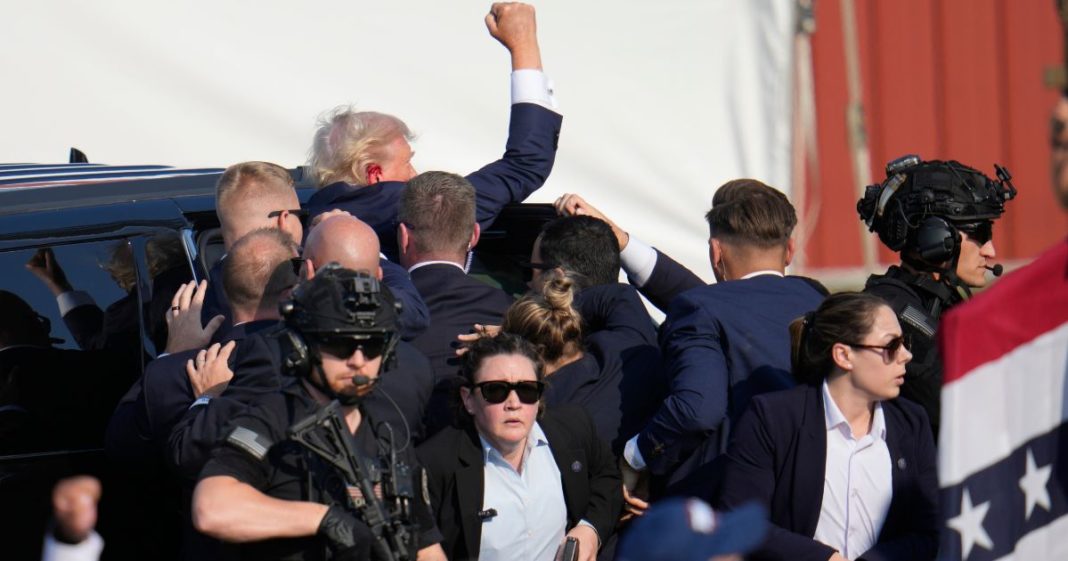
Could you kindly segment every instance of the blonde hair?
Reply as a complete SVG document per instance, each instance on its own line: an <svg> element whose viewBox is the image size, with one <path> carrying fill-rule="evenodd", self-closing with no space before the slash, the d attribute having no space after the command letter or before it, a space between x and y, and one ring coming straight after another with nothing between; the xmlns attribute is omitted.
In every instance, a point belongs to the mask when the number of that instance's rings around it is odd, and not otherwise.
<svg viewBox="0 0 1068 561"><path fill-rule="evenodd" d="M576 286L572 279L558 272L556 277L544 284L542 294L529 294L516 301L506 312L502 326L502 331L518 335L534 344L543 360L550 364L560 359L569 357L583 350L582 337L583 333L582 318L573 306Z"/></svg>
<svg viewBox="0 0 1068 561"><path fill-rule="evenodd" d="M338 107L319 118L308 160L308 171L313 181L320 187L342 180L357 185L368 185L366 166L381 161L385 158L384 147L399 136L410 142L414 137L406 124L395 116L374 112L357 112L352 105Z"/></svg>

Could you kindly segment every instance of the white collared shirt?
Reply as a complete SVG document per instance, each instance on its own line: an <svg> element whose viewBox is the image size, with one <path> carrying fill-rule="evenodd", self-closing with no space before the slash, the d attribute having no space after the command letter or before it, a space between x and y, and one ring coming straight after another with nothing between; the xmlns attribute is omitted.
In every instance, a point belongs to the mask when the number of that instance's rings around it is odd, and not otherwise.
<svg viewBox="0 0 1068 561"><path fill-rule="evenodd" d="M511 85L511 104L522 103L533 103L556 112L558 105L556 100L553 82L548 77L542 70L534 69L519 69L512 72L510 77Z"/></svg>
<svg viewBox="0 0 1068 561"><path fill-rule="evenodd" d="M785 276L782 271L774 270L761 270L752 272L741 277L739 280L743 280L753 278L758 276L767 275L771 275L781 277Z"/></svg>
<svg viewBox="0 0 1068 561"><path fill-rule="evenodd" d="M428 261L421 262L411 266L408 270L409 274L417 269L428 265L439 264L444 264L451 265L457 268L466 273L463 265L456 263L452 261L440 260L432 260Z"/></svg>
<svg viewBox="0 0 1068 561"><path fill-rule="evenodd" d="M521 473L517 473L496 449L480 435L485 461L483 510L495 509L496 515L482 522L479 561L552 561L565 535L567 513L561 481L561 475L546 437L539 424L535 422L529 435L521 465Z"/></svg>
<svg viewBox="0 0 1068 561"><path fill-rule="evenodd" d="M848 559L855 559L875 545L885 520L893 496L891 459L886 440L886 424L881 402L875 404L870 434L855 438L852 429L830 394L825 380L821 389L825 413L827 444L823 499L814 539L835 549Z"/></svg>

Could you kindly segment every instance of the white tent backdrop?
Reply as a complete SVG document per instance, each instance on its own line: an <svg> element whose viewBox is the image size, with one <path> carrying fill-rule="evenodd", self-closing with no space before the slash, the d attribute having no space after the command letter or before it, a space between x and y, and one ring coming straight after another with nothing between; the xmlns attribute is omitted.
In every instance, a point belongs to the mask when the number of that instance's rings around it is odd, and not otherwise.
<svg viewBox="0 0 1068 561"><path fill-rule="evenodd" d="M223 167L242 160L268 160L290 167L303 164L316 118L324 110L346 103L401 116L417 134L415 166L420 170L440 169L466 173L499 156L506 136L509 58L483 27L489 2L426 0L401 2L201 0L169 3L122 0L79 2L43 0L5 3L0 7L0 69L5 77L0 110L0 162L65 162L68 147L77 146L96 163ZM536 3L544 65L554 82L564 121L556 167L547 185L530 200L547 203L565 192L579 192L635 235L667 251L710 280L704 219L714 188L732 177L756 177L790 193L790 108L794 1L786 0L541 1Z"/></svg>

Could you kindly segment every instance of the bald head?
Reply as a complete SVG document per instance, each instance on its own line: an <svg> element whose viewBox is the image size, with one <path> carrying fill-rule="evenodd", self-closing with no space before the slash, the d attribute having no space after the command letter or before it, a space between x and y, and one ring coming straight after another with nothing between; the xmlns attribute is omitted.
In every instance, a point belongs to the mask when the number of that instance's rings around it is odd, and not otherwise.
<svg viewBox="0 0 1068 561"><path fill-rule="evenodd" d="M360 220L350 215L340 215L325 219L310 232L304 248L304 255L317 267L333 262L339 263L342 267L379 276L379 257L380 247L378 237L372 228Z"/></svg>
<svg viewBox="0 0 1068 561"><path fill-rule="evenodd" d="M303 230L298 216L285 212L273 217L269 216L272 212L296 210L300 207L293 180L288 171L278 165L265 162L243 162L229 167L219 178L216 189L216 207L225 245L228 251L237 241L252 231L261 228L277 228L286 232L299 244L303 237Z"/></svg>
<svg viewBox="0 0 1068 561"><path fill-rule="evenodd" d="M290 260L299 256L299 248L291 236L276 228L262 228L251 232L236 242L222 263L223 285L226 296L233 310L235 324L262 319L276 319L278 315L278 303L299 280Z"/></svg>

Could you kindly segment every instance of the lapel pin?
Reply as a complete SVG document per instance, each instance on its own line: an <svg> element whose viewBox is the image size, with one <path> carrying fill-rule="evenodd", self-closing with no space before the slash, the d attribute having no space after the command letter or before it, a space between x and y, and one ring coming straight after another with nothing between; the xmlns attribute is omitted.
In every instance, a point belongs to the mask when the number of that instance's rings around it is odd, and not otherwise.
<svg viewBox="0 0 1068 561"><path fill-rule="evenodd" d="M571 470L576 473L580 472L582 468L582 463L576 460L571 465Z"/></svg>

